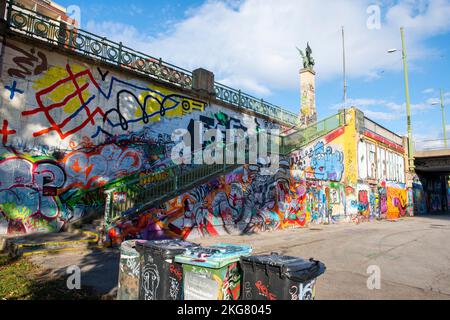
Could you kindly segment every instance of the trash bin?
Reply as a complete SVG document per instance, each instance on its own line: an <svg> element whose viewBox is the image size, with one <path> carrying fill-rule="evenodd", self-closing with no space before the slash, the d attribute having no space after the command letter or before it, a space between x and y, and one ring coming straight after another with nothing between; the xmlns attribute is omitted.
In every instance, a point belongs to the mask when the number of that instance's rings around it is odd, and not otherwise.
<svg viewBox="0 0 450 320"><path fill-rule="evenodd" d="M140 263L140 273L139 296L139 300L182 300L182 293L183 275L182 266L174 261L175 256L183 253L190 248L198 247L197 244L174 239L175 240L163 240L147 241L136 244L136 250L141 254Z"/></svg>
<svg viewBox="0 0 450 320"><path fill-rule="evenodd" d="M241 256L245 256L250 254L253 249L249 246L240 246L223 244L219 244L214 246L197 248L188 251L184 254L176 257L175 261L183 264L184 290L184 300L238 300L240 296L241 287L240 289L241 271L239 265L239 260Z"/></svg>
<svg viewBox="0 0 450 320"><path fill-rule="evenodd" d="M315 300L315 289L317 277L324 273L326 268L324 264L313 259L307 260L289 256L283 256L273 253L270 255L266 255L246 257L241 257L241 267L243 271L243 277L242 281L243 285L242 296L242 300Z"/></svg>
<svg viewBox="0 0 450 320"><path fill-rule="evenodd" d="M138 300L139 294L139 285L140 263L139 254L135 248L136 240L130 240L122 243L120 249L119 277L118 284L117 300Z"/></svg>

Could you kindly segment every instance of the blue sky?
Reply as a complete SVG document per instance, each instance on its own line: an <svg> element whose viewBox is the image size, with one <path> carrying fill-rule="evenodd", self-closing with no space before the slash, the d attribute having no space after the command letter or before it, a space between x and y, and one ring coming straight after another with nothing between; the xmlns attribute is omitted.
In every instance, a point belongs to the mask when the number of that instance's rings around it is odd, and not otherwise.
<svg viewBox="0 0 450 320"><path fill-rule="evenodd" d="M316 94L319 119L336 113L342 102L342 61L340 27L345 26L348 73L348 93L349 103L363 110L369 117L390 129L402 134L406 133L405 99L401 53L388 54L386 50L401 47L399 26L405 27L408 54L410 90L412 107L413 131L416 140L442 139L441 108L430 104L439 97L439 88L444 88L446 105L450 106L450 0L389 0L383 1L323 0L319 1L297 0L172 0L168 1L130 0L126 1L110 0L57 0L59 4L66 6L77 5L80 9L81 27L90 31L124 43L146 53L191 70L202 66L214 72L217 80L293 111L299 112L299 79L298 74L301 64L295 46L306 47L306 41L310 42L316 62ZM373 5L379 8L380 25L368 27L367 23L377 21ZM450 131L450 110L446 113Z"/></svg>

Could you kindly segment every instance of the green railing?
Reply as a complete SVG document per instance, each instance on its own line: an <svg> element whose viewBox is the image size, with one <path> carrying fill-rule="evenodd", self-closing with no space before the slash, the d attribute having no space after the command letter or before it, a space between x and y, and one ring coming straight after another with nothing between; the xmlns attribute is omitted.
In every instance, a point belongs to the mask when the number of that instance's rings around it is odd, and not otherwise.
<svg viewBox="0 0 450 320"><path fill-rule="evenodd" d="M165 180L152 184L147 182L157 180L153 179L162 173L159 172L143 176L116 187L112 188L106 190L105 223L109 225L116 220L125 216L129 217L146 209L156 202L170 199L179 194L183 190L187 189L218 174L223 174L232 170L238 167L235 153L233 164L227 164L227 151L232 150L237 150L238 141L233 144L233 148L229 145L222 145L223 159L223 164L201 165L188 165L184 168L175 164L167 168L162 172L170 172ZM203 149L191 155L191 159L203 159ZM245 152L245 159L248 158L248 148Z"/></svg>
<svg viewBox="0 0 450 320"><path fill-rule="evenodd" d="M289 135L282 138L281 154L288 154L292 152L301 148L310 142L327 134L333 131L341 126L345 123L345 114L342 112L325 119L315 124L311 125Z"/></svg>
<svg viewBox="0 0 450 320"><path fill-rule="evenodd" d="M146 187L146 181L154 181L153 177L161 173L159 173L143 176L106 191L107 197L105 211L105 220L107 225L111 225L114 221L123 217L131 217L148 208L153 207L156 202L162 202L170 199L178 195L184 191L214 176L221 174L225 174L238 167L237 160L230 165L225 161L222 162L226 164L202 165L193 166L184 172L179 166L175 165L168 168L172 173L165 181ZM316 124L302 129L286 137L280 137L281 142L278 146L279 156L286 156L291 152L302 147L313 140L318 138L336 129L344 123L343 113L341 113L323 120ZM223 145L223 154L226 158L226 150L229 150L230 145ZM201 157L204 151L200 151L192 158ZM248 158L249 151L247 148L245 154L245 159ZM237 150L236 145L230 150Z"/></svg>
<svg viewBox="0 0 450 320"><path fill-rule="evenodd" d="M24 36L43 41L71 50L79 54L143 74L150 77L189 89L192 89L192 72L151 56L134 50L120 43L114 42L84 30L76 28L63 22L52 19L20 6L20 4L13 1L8 1L7 20L8 29ZM298 115L242 92L216 82L215 85L216 99L231 104L236 107L252 111L289 125L298 125Z"/></svg>

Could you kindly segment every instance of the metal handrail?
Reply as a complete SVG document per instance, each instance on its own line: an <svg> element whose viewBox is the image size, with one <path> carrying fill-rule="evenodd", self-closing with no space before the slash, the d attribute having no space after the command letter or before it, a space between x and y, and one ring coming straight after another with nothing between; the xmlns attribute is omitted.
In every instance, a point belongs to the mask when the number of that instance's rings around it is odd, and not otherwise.
<svg viewBox="0 0 450 320"><path fill-rule="evenodd" d="M34 39L48 42L66 49L70 49L79 54L110 64L134 71L150 77L189 89L192 89L193 76L191 71L176 66L128 47L121 42L117 43L92 33L75 27L25 8L13 1L9 0L7 11L7 26L9 30ZM286 124L293 125L298 125L298 115L260 99L254 97L239 90L234 89L222 84L215 82L216 99L240 108L258 113Z"/></svg>
<svg viewBox="0 0 450 320"><path fill-rule="evenodd" d="M120 185L116 183L117 187L113 187L105 190L106 195L105 218L106 224L109 225L114 221L124 216L129 216L143 210L143 207L151 204L164 198L169 198L179 192L180 189L184 189L199 182L219 173L223 174L229 170L235 168L237 164L226 164L227 151L231 149L236 150L235 146L242 142L246 142L246 138L227 145L222 144L223 160L223 164L204 165L192 165L188 170L184 171L180 166L175 164L168 167L163 171L142 176L136 179L131 180L124 184ZM156 184L146 183L153 180L152 178L163 173L170 173L167 180ZM114 194L125 194L125 201L119 204L114 203ZM204 150L199 150L190 155L192 161L199 157L203 157ZM247 149L245 156L249 155Z"/></svg>
<svg viewBox="0 0 450 320"><path fill-rule="evenodd" d="M239 166L235 164L227 164L224 160L224 164L214 165L199 165L183 172L178 165L173 165L167 168L173 173L166 181L146 187L144 182L149 180L153 181L152 177L161 173L156 173L140 177L114 188L107 190L107 201L105 209L106 225L111 225L114 221L123 217L130 217L140 212L145 208L149 208L155 203L164 199L168 199L179 194L181 190L191 187L208 178L218 174L224 174ZM337 114L318 123L302 129L295 133L285 137L280 136L279 155L285 156L297 148L302 147L313 140L318 138L336 129L343 124L343 119L342 114ZM113 197L114 193L121 194L125 200L121 203L115 203ZM223 145L223 152L224 158L230 145ZM202 155L203 150L200 150L193 154L192 158ZM248 150L246 150L245 158L248 156ZM288 143L293 140L297 141L294 143Z"/></svg>
<svg viewBox="0 0 450 320"><path fill-rule="evenodd" d="M343 125L345 120L342 113L338 113L314 124L299 130L289 135L282 138L282 154L288 154L292 152L301 148L312 141L325 135L333 131Z"/></svg>
<svg viewBox="0 0 450 320"><path fill-rule="evenodd" d="M8 1L7 24L8 28L23 35L37 39L46 41L63 47L72 49L76 52L87 56L93 58L99 59L105 62L136 71L140 73L184 87L190 87L192 84L192 72L143 53L134 50L126 46L121 43L117 43L84 30L76 28L61 21L58 21L25 8L13 1Z"/></svg>

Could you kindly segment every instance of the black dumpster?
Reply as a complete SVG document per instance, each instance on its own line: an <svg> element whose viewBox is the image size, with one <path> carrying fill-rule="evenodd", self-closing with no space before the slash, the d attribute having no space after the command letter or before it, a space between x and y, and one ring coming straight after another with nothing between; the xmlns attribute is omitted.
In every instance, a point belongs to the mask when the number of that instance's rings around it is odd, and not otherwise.
<svg viewBox="0 0 450 320"><path fill-rule="evenodd" d="M120 254L119 274L117 300L137 300L139 295L139 281L140 263L139 254L135 248L137 240L130 240L122 243L120 248L121 256Z"/></svg>
<svg viewBox="0 0 450 320"><path fill-rule="evenodd" d="M154 241L136 242L136 249L140 254L140 273L139 300L182 300L183 271L182 266L174 261L175 256L183 253L190 248L197 247L199 245L179 240L158 240Z"/></svg>
<svg viewBox="0 0 450 320"><path fill-rule="evenodd" d="M315 287L317 277L324 273L326 268L324 264L318 261L312 259L308 260L289 256L283 256L273 253L270 255L252 256L240 258L243 275L241 300L315 300Z"/></svg>

